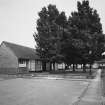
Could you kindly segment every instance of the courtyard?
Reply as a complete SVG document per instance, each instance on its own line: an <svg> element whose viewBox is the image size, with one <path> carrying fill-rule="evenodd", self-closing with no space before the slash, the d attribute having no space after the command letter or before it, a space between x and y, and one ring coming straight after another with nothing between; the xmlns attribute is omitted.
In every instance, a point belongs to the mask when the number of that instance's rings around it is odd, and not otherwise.
<svg viewBox="0 0 105 105"><path fill-rule="evenodd" d="M78 97L80 97L81 96L88 85L90 81L89 79L76 79L64 78L60 78L56 79L51 77L47 78L37 78L33 77L29 78L6 78L6 79L1 76L0 79L0 105L71 105L77 101L78 101Z"/></svg>

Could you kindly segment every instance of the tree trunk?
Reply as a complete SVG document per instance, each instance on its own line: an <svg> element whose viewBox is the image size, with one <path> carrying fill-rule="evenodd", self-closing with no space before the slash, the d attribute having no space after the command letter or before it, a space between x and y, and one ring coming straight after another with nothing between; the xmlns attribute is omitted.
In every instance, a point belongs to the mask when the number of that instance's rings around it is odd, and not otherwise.
<svg viewBox="0 0 105 105"><path fill-rule="evenodd" d="M75 72L75 64L73 64L73 72Z"/></svg>
<svg viewBox="0 0 105 105"><path fill-rule="evenodd" d="M77 63L76 65L76 70L77 68Z"/></svg>
<svg viewBox="0 0 105 105"><path fill-rule="evenodd" d="M50 61L50 71L52 71L52 63Z"/></svg>
<svg viewBox="0 0 105 105"><path fill-rule="evenodd" d="M81 69L83 69L83 64L81 64Z"/></svg>
<svg viewBox="0 0 105 105"><path fill-rule="evenodd" d="M65 70L69 69L68 68L68 65L66 63L65 65Z"/></svg>
<svg viewBox="0 0 105 105"><path fill-rule="evenodd" d="M81 65L81 70L83 67L81 63Z"/></svg>
<svg viewBox="0 0 105 105"><path fill-rule="evenodd" d="M42 62L42 70L45 71L46 71L46 62Z"/></svg>
<svg viewBox="0 0 105 105"><path fill-rule="evenodd" d="M90 65L90 69L89 73L91 76L92 72L91 70L92 66L90 63Z"/></svg>
<svg viewBox="0 0 105 105"><path fill-rule="evenodd" d="M86 66L87 65L83 64L83 72L86 72Z"/></svg>
<svg viewBox="0 0 105 105"><path fill-rule="evenodd" d="M53 62L53 71L55 71L55 62Z"/></svg>

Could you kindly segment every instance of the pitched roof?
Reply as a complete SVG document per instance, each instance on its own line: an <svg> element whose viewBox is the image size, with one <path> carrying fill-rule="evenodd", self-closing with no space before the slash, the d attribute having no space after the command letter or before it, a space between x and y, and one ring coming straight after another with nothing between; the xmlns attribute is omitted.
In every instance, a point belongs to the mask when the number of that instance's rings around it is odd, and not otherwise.
<svg viewBox="0 0 105 105"><path fill-rule="evenodd" d="M40 58L36 53L35 49L23 46L12 43L4 41L1 43L3 43L7 46L5 47L9 47L18 58L27 59L40 59Z"/></svg>

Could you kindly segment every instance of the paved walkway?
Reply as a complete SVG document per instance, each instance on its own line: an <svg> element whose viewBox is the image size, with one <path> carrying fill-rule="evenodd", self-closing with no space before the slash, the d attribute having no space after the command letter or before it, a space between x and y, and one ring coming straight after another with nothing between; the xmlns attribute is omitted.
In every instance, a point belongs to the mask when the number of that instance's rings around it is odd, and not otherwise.
<svg viewBox="0 0 105 105"><path fill-rule="evenodd" d="M105 104L102 104L101 95L101 81L100 74L101 76L101 72L100 68L97 72L97 74L96 78L91 81L91 83L88 88L85 94L84 93L84 97L83 95L80 100L78 101L79 102L74 105L103 105Z"/></svg>

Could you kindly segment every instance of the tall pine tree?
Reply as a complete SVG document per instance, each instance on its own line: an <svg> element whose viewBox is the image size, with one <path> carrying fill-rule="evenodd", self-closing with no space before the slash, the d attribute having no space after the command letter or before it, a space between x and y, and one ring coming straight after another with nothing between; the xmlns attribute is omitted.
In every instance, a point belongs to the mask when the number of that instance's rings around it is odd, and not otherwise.
<svg viewBox="0 0 105 105"><path fill-rule="evenodd" d="M39 19L37 21L37 33L34 34L34 37L37 44L37 51L40 57L45 60L50 62L51 63L59 62L61 61L63 57L60 53L61 41L61 37L63 33L63 27L66 27L67 21L66 17L64 12L59 13L59 12L55 5L51 5L51 4L46 8L47 7L42 8L42 9L39 13ZM61 28L62 26L62 30Z"/></svg>
<svg viewBox="0 0 105 105"><path fill-rule="evenodd" d="M79 47L78 53L81 59L78 63L81 61L81 64L82 62L85 66L86 63L90 63L91 64L101 56L101 52L102 53L104 48L103 47L103 43L105 40L105 38L102 31L102 24L101 24L99 16L96 10L95 10L89 6L89 2L88 0L84 0L81 2L77 2L77 11L71 13L71 17L70 15L69 19L68 23L69 22L70 31L74 40L73 42L74 44L74 48L78 49ZM77 44L75 43L80 42L82 43L78 43L78 46L76 46ZM102 47L99 47L100 46Z"/></svg>

